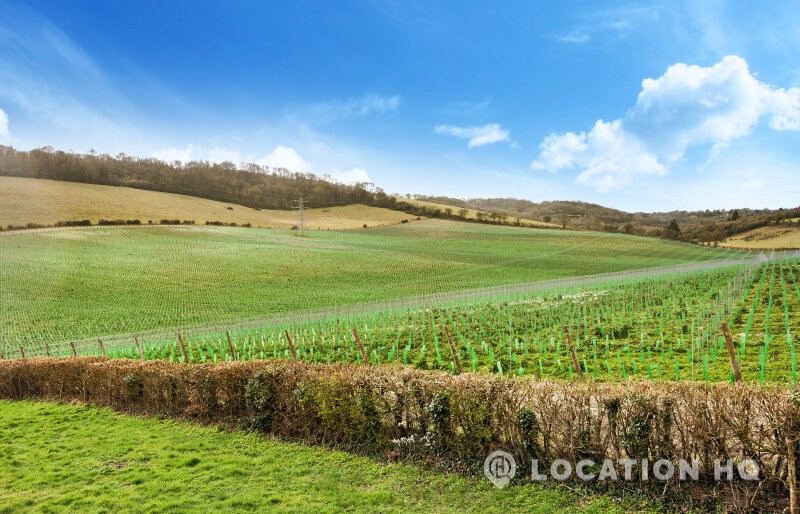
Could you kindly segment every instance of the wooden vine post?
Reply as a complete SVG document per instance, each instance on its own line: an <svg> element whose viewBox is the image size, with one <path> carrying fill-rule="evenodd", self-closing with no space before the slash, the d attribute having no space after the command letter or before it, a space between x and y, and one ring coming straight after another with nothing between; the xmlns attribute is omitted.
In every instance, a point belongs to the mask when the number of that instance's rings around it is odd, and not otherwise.
<svg viewBox="0 0 800 514"><path fill-rule="evenodd" d="M368 356L365 348L360 338L356 326L353 329L353 334L356 342L360 350L362 356L363 364L369 364Z"/></svg>
<svg viewBox="0 0 800 514"><path fill-rule="evenodd" d="M740 382L742 379L734 345L728 324L727 322L722 322L721 326L728 352L731 366L736 382Z"/></svg>
<svg viewBox="0 0 800 514"><path fill-rule="evenodd" d="M177 334L179 343L182 349L183 354L185 363L189 363L189 356L187 348L181 334L179 333Z"/></svg>
<svg viewBox="0 0 800 514"><path fill-rule="evenodd" d="M458 352L452 336L448 328L445 326L445 333L448 339L451 349L456 368L458 374L463 374L463 369L460 360Z"/></svg>
<svg viewBox="0 0 800 514"><path fill-rule="evenodd" d="M789 510L790 514L798 514L797 478L796 467L795 441L790 437L786 437L787 453L787 463L788 473L787 480L790 494L789 503Z"/></svg>
<svg viewBox="0 0 800 514"><path fill-rule="evenodd" d="M140 344L138 336L135 337L135 342L137 347L140 358L141 361L145 361L144 356L142 348Z"/></svg>
<svg viewBox="0 0 800 514"><path fill-rule="evenodd" d="M20 345L20 348L22 359L25 359L26 357L24 347L23 345Z"/></svg>
<svg viewBox="0 0 800 514"><path fill-rule="evenodd" d="M107 357L106 351L104 347L104 345L101 339L98 339L99 347L103 356L106 357Z"/></svg>
<svg viewBox="0 0 800 514"><path fill-rule="evenodd" d="M298 360L297 359L297 356L296 351L293 340L288 330L289 329L285 330L285 334L290 347L291 354L294 361Z"/></svg>
<svg viewBox="0 0 800 514"><path fill-rule="evenodd" d="M45 346L46 356L49 357L51 356L50 353L49 343L45 343Z"/></svg>
<svg viewBox="0 0 800 514"><path fill-rule="evenodd" d="M77 357L77 354L74 342L71 341L70 344L72 352L73 357Z"/></svg>
<svg viewBox="0 0 800 514"><path fill-rule="evenodd" d="M232 343L231 338L229 331L226 331L227 340L229 348L232 358L232 360L236 361L237 359L236 353L234 347Z"/></svg>
<svg viewBox="0 0 800 514"><path fill-rule="evenodd" d="M583 372L577 357L576 351L567 325L566 324L563 328L567 341L573 363L573 365L577 372L579 380L583 380Z"/></svg>

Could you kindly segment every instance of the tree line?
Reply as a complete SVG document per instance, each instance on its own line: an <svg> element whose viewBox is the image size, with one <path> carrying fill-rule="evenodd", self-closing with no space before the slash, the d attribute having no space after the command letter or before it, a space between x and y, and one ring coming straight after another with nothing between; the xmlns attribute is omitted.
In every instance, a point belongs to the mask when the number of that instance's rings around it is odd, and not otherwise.
<svg viewBox="0 0 800 514"><path fill-rule="evenodd" d="M321 207L356 203L391 208L396 202L394 198L368 183L344 184L308 173L299 173L280 168L272 168L255 164L247 164L239 167L230 162L214 163L205 161L175 162L169 163L153 158L139 158L122 154L115 156L94 153L78 154L54 150L50 147L21 151L8 146L0 146L0 175L127 187L189 195L263 209L290 209L292 201L304 196L309 207Z"/></svg>
<svg viewBox="0 0 800 514"><path fill-rule="evenodd" d="M326 176L298 172L251 163L239 165L229 162L215 163L206 161L168 162L153 158L139 158L121 153L115 156L90 152L83 154L66 152L47 147L24 151L0 144L0 176L10 176L125 187L179 194L238 204L257 209L291 210L293 201L303 197L308 208L360 204L397 210L419 217L434 217L497 224L516 224L503 213L479 213L478 219L471 219L464 213L411 203L390 194L368 182L345 184Z"/></svg>

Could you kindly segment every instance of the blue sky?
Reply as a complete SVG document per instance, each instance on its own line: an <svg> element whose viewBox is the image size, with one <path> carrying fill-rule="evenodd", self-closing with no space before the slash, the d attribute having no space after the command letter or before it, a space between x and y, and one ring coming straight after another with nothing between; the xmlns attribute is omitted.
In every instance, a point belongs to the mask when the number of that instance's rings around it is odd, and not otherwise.
<svg viewBox="0 0 800 514"><path fill-rule="evenodd" d="M628 210L655 210L793 206L800 205L800 10L795 2L531 2L423 1L160 2L156 1L0 1L0 143L26 149L48 145L59 149L152 156L168 160L202 159L253 162L334 176L343 181L368 180L390 192L439 194L462 197L512 196L534 200L580 199Z"/></svg>

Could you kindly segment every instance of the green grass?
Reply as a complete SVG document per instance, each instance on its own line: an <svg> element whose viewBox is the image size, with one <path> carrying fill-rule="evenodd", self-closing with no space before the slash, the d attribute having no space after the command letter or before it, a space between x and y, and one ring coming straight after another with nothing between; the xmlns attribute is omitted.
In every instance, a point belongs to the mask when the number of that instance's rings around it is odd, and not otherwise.
<svg viewBox="0 0 800 514"><path fill-rule="evenodd" d="M336 232L309 232L305 238L286 231L227 228L116 227L88 229L69 229L0 235L0 293L2 300L2 339L13 347L45 341L61 341L163 327L182 326L368 301L713 259L732 255L728 251L624 235L552 230L537 230L430 220L385 228Z"/></svg>
<svg viewBox="0 0 800 514"><path fill-rule="evenodd" d="M531 485L495 489L487 480L469 479L449 474L421 471L408 465L386 464L346 453L268 440L261 437L172 421L128 417L97 407L45 403L0 401L0 512L38 511L43 512L199 512L222 511L280 512L582 512L622 512L619 505L607 497L580 497L565 489Z"/></svg>

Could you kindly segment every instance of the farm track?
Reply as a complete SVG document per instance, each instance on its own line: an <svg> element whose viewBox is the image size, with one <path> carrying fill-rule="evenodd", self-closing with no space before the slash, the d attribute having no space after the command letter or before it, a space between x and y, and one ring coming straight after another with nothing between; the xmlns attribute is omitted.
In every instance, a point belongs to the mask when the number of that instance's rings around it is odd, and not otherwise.
<svg viewBox="0 0 800 514"><path fill-rule="evenodd" d="M233 331L300 323L372 313L414 308L422 308L462 301L485 299L495 299L520 294L556 290L562 290L628 280L644 279L668 275L700 272L735 266L757 265L767 260L777 260L799 257L800 252L783 252L770 255L735 259L726 259L597 274L591 275L538 281L509 285L412 296L408 297L286 312L269 316L260 316L234 319L226 321L174 326L141 331L100 335L94 337L71 341L50 341L50 352L54 355L69 355L72 350L70 343L74 344L77 354L96 353L99 337L107 349L130 347L135 336L145 345L176 339L178 332L188 338L223 332L227 330ZM26 356L43 356L46 351L43 343L40 347L26 347ZM6 347L3 358L21 358L19 349Z"/></svg>

